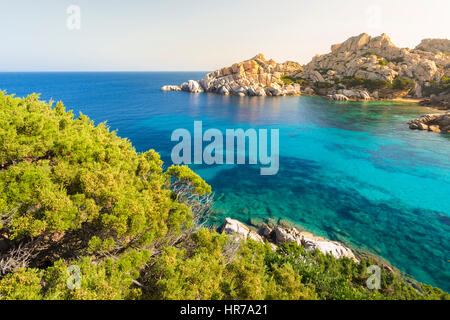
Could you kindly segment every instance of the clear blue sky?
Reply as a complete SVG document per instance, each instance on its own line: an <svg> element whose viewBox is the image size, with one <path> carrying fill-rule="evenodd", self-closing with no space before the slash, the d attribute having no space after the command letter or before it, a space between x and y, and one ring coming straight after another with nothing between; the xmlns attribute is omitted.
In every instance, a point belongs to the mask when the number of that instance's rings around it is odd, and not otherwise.
<svg viewBox="0 0 450 320"><path fill-rule="evenodd" d="M293 0L268 1L264 0L195 0L191 1L181 0L93 0L0 0L0 30L2 43L0 53L0 71L123 70L211 70L251 57L260 52L278 61L293 60L306 63L316 54L329 52L330 45L341 42L351 36L366 32L372 35L387 33L395 44L402 47L414 47L424 38L449 38L450 22L450 0L444 0L319 0L315 1ZM68 15L65 10L71 3L81 8L81 29L70 31L66 25Z"/></svg>

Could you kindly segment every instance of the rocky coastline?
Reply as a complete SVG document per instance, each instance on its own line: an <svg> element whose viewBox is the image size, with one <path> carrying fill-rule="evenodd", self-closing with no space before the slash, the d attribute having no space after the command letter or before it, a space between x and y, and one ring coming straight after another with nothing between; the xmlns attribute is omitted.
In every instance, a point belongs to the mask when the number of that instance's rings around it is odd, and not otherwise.
<svg viewBox="0 0 450 320"><path fill-rule="evenodd" d="M415 49L401 48L394 45L386 34L374 38L364 33L358 36L352 37L342 43L331 46L331 52L324 55L316 55L311 62L303 66L296 62L288 61L281 63L266 59L262 53L252 58L209 73L202 80L190 80L180 85L168 85L161 87L162 91L184 91L194 93L208 92L224 95L249 96L297 96L303 94L321 96L336 101L387 100L405 98L422 100L422 104L443 109L449 109L450 39L425 39Z"/></svg>
<svg viewBox="0 0 450 320"><path fill-rule="evenodd" d="M295 227L285 224L269 224L263 223L250 227L237 220L226 218L224 223L219 227L218 231L230 235L234 236L242 240L252 239L252 240L263 243L267 240L275 250L278 244L285 243L297 243L307 250L318 250L325 254L330 254L336 258L341 258L345 257L353 260L358 263L359 261L351 249L338 242L332 241L325 238L314 235L308 232L302 231Z"/></svg>
<svg viewBox="0 0 450 320"><path fill-rule="evenodd" d="M167 85L162 87L161 91L183 91L193 93L205 92L225 95L267 97L299 96L304 94L323 97L331 100L343 102L350 101L377 101L404 99L415 101L421 105L442 110L450 110L450 39L424 39L415 49L401 48L394 45L385 33L375 38L363 33L331 47L331 52L324 55L317 55L307 64L303 66L296 62L290 61L278 63L272 59L267 60L263 54L259 54L252 58L209 73L202 80L189 80L180 85ZM417 129L448 133L447 116L426 115L408 123L411 129Z"/></svg>
<svg viewBox="0 0 450 320"><path fill-rule="evenodd" d="M450 133L450 112L442 114L432 114L424 115L418 118L419 119L412 120L408 122L410 129L415 130L421 130L434 132L441 133Z"/></svg>
<svg viewBox="0 0 450 320"><path fill-rule="evenodd" d="M283 80L286 75L291 74L302 69L300 64L290 61L282 63L278 63L273 60L266 60L263 54L258 54L253 58L242 62L236 63L231 66L223 68L207 74L205 78L198 81L194 80L190 80L178 86L174 85L168 85L161 88L162 91L184 91L194 93L209 92L224 95L249 96L276 96L297 95L301 95L301 85L296 83L285 83Z"/></svg>

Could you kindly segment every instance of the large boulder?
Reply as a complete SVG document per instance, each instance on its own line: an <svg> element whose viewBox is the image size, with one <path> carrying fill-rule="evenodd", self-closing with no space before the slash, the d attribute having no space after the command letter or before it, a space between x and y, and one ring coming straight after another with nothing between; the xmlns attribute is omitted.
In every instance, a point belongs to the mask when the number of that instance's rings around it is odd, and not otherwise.
<svg viewBox="0 0 450 320"><path fill-rule="evenodd" d="M357 259L351 250L340 243L336 242L320 237L318 237L310 233L306 232L302 232L294 228L288 228L280 226L277 226L274 231L275 235L275 240L279 243L296 243L301 246L308 250L318 250L325 254L331 254L336 258L340 258L344 257L349 258L357 262Z"/></svg>
<svg viewBox="0 0 450 320"><path fill-rule="evenodd" d="M220 231L225 233L225 234L237 236L239 238L243 240L251 239L258 242L264 242L261 236L259 235L254 231L249 228L249 227L238 221L230 218L227 218L223 224L220 229Z"/></svg>
<svg viewBox="0 0 450 320"><path fill-rule="evenodd" d="M194 93L200 93L204 91L202 87L198 81L193 80L189 80L188 83L187 87L189 92Z"/></svg>

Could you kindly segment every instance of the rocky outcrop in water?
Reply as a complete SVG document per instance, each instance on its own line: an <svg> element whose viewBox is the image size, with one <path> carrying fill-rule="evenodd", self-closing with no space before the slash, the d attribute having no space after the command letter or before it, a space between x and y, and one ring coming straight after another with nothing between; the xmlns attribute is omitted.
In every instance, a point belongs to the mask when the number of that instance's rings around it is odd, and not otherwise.
<svg viewBox="0 0 450 320"><path fill-rule="evenodd" d="M194 93L205 92L210 92L225 95L250 96L276 96L297 95L301 95L301 85L294 83L288 84L283 81L283 77L297 72L303 68L298 63L289 61L282 63L278 63L273 60L266 60L263 54L258 54L254 58L217 70L206 75L204 79L198 81L190 80L180 86L165 86L160 89L164 91L171 91L172 87L176 91L182 90Z"/></svg>
<svg viewBox="0 0 450 320"><path fill-rule="evenodd" d="M350 249L339 243L320 237L318 237L310 233L300 231L294 227L288 227L279 225L271 227L268 225L264 224L260 226L258 231L255 231L238 221L233 219L227 218L219 230L220 231L230 235L234 235L243 240L252 239L259 242L264 242L265 239L274 244L284 243L296 243L307 250L318 250L325 254L331 254L336 258L340 258L344 257L352 259L358 263L358 260Z"/></svg>
<svg viewBox="0 0 450 320"><path fill-rule="evenodd" d="M408 122L410 129L425 130L435 132L450 133L450 113L443 114L430 114L422 116L419 118Z"/></svg>

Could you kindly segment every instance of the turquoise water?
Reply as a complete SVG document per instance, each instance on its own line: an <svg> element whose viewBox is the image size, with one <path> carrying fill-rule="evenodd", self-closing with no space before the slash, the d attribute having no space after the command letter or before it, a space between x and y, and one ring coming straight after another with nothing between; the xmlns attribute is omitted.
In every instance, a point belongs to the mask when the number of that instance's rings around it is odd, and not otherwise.
<svg viewBox="0 0 450 320"><path fill-rule="evenodd" d="M367 250L383 257L397 267L421 281L450 291L450 135L409 130L406 121L434 111L413 105L388 103L337 103L313 97L257 98L224 97L210 94L190 94L158 91L162 85L182 82L188 79L200 79L203 73L0 73L0 88L20 96L39 91L44 99L62 100L71 109L85 113L97 122L107 120L112 129L117 129L120 136L129 138L139 151L153 148L160 152L167 166L171 165L170 152L176 143L169 140L173 130L183 128L193 131L193 120L202 120L205 129L267 128L280 129L280 172L274 176L261 176L258 167L245 165L233 166L193 166L195 170L211 184L216 194L216 215L211 219L218 224L228 215L248 223L250 219L277 218L287 219L314 233Z"/></svg>

